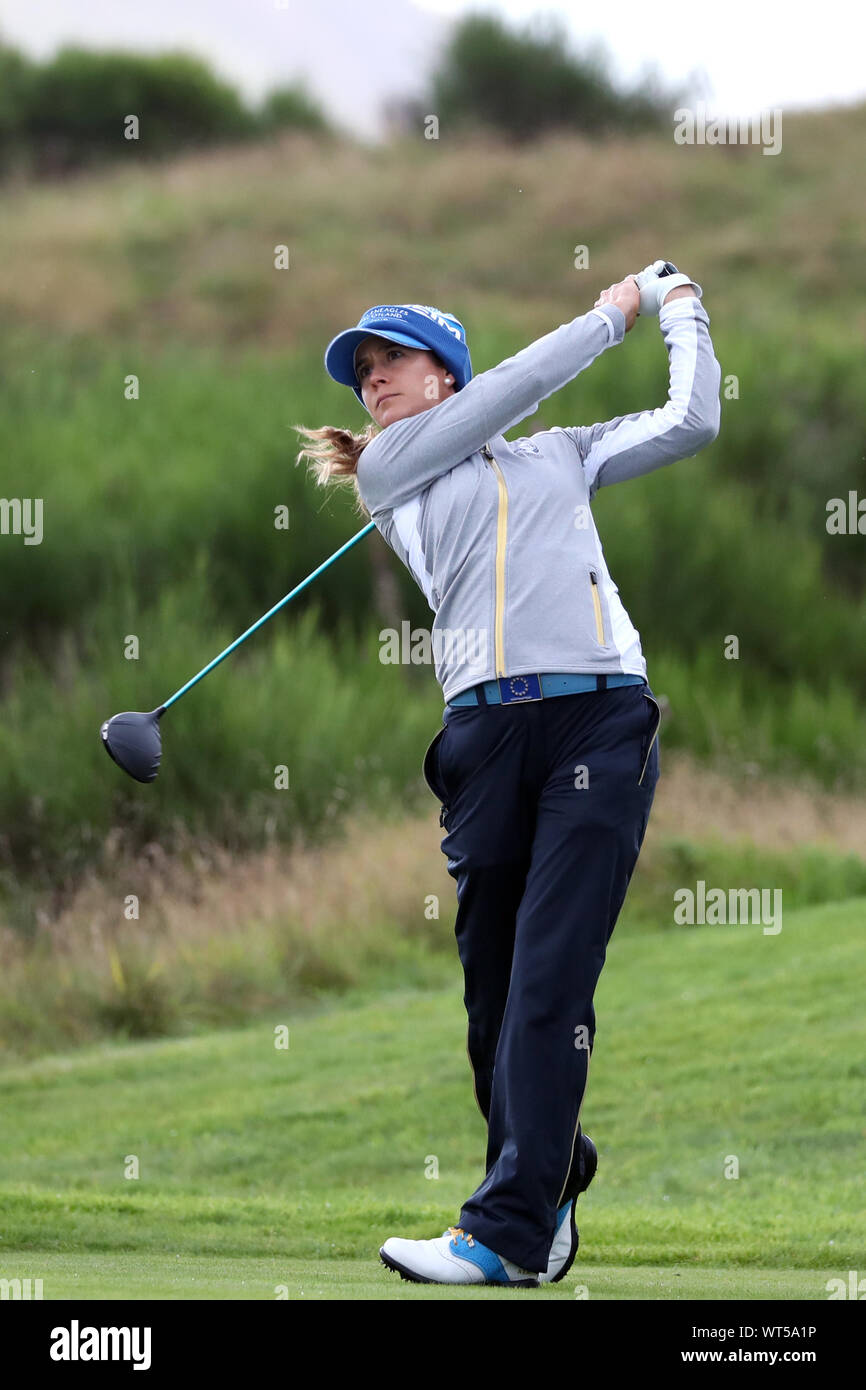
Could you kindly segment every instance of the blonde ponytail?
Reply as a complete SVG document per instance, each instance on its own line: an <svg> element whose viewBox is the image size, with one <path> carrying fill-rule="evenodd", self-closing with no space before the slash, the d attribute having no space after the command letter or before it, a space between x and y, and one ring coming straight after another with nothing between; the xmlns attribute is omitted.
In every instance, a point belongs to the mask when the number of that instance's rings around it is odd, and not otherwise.
<svg viewBox="0 0 866 1390"><path fill-rule="evenodd" d="M368 519L370 514L359 493L357 479L357 462L364 448L380 431L376 424L370 423L358 434L346 429L328 426L312 429L297 425L293 426L296 432L314 442L298 451L296 464L307 458L311 466L308 470L314 477L318 486L326 486L332 481L348 483L353 486L356 495L357 511Z"/></svg>

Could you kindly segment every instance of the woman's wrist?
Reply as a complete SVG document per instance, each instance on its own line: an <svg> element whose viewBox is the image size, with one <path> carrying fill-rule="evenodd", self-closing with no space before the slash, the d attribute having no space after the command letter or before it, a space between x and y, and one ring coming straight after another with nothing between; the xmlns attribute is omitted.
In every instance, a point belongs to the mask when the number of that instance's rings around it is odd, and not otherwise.
<svg viewBox="0 0 866 1390"><path fill-rule="evenodd" d="M663 301L663 305L677 298L688 297L693 297L697 294L694 285L681 285L670 291L665 297Z"/></svg>

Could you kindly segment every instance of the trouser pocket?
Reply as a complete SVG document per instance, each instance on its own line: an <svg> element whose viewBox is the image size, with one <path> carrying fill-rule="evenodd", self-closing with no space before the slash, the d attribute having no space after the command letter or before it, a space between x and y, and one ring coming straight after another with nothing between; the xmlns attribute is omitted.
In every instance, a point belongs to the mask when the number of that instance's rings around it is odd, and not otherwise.
<svg viewBox="0 0 866 1390"><path fill-rule="evenodd" d="M447 811L447 794L439 779L438 764L438 757L439 747L443 738L447 731L447 726L440 729L429 744L422 761L422 775L428 787L441 803L440 818L440 827L444 822L444 817Z"/></svg>
<svg viewBox="0 0 866 1390"><path fill-rule="evenodd" d="M647 702L648 724L641 748L640 773L638 780L638 786L642 785L655 748L655 762L658 763L658 755L657 742L661 718L661 709L654 695L645 686L641 693Z"/></svg>

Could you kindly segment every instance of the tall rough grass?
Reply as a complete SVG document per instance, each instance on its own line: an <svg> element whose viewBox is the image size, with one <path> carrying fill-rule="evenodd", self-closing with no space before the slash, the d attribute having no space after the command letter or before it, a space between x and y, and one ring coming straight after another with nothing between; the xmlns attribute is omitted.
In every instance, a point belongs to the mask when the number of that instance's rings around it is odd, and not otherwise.
<svg viewBox="0 0 866 1390"><path fill-rule="evenodd" d="M0 1056L34 1055L109 1036L154 1037L237 1023L252 1014L286 1004L295 1013L329 998L388 982L459 981L460 970L453 939L455 889L438 849L435 816L388 818L352 813L328 844L269 845L238 860L224 850L164 839L136 860L116 849L110 860L29 937L0 926ZM656 830L653 821L616 930L616 940L662 930L674 935L702 928L675 923L675 893L704 881L708 889L765 889L778 927L784 933L786 915L803 905L849 900L854 919L866 916L866 861L811 843L780 851L731 835L709 835L703 840ZM751 917L750 928L761 934L762 923ZM132 894L137 900L134 917L128 908Z"/></svg>

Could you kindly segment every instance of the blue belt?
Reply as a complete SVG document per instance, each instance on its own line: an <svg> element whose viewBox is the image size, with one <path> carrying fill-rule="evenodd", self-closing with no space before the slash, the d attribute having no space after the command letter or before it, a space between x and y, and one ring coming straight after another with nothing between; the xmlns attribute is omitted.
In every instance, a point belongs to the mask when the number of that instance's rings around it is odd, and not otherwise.
<svg viewBox="0 0 866 1390"><path fill-rule="evenodd" d="M449 707L459 707L483 704L506 704L539 700L546 697L601 690L613 687L646 683L644 677L634 674L589 675L565 673L542 673L499 678L485 682L460 693L447 702Z"/></svg>

